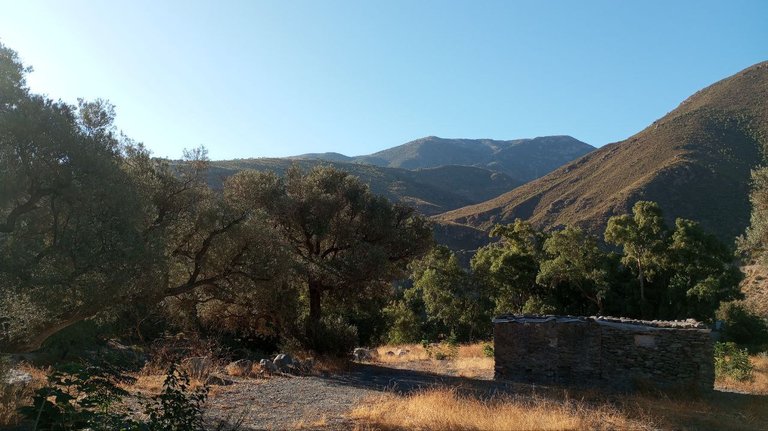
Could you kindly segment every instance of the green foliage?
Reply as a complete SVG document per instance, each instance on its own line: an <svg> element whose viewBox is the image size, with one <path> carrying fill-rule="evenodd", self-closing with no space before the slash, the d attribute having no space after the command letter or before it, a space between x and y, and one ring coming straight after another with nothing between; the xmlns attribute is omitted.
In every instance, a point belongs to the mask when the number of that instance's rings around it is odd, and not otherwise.
<svg viewBox="0 0 768 431"><path fill-rule="evenodd" d="M306 337L311 344L319 345L323 305L327 300L341 302L350 305L362 302L389 291L392 280L404 276L408 262L424 253L431 243L431 231L426 220L409 208L388 202L385 198L373 195L361 181L345 172L325 166L304 173L297 167L290 168L281 179L272 173L241 172L233 178L240 188L248 190L247 196L264 211L269 220L278 227L281 237L291 251L296 283L302 287L307 302Z"/></svg>
<svg viewBox="0 0 768 431"><path fill-rule="evenodd" d="M24 82L25 69L14 53L0 44L0 92L3 96L0 105L0 259L4 263L0 268L0 314L7 319L0 333L0 342L8 350L27 350L37 347L46 337L50 328L75 322L131 297L136 287L133 275L139 273L145 261L147 248L141 234L142 210L141 202L129 176L121 168L120 139L111 123L115 112L105 101L85 102L72 106L30 93Z"/></svg>
<svg viewBox="0 0 768 431"><path fill-rule="evenodd" d="M523 314L536 314L541 315L556 314L561 311L553 304L547 302L539 296L535 295L529 297L523 305L521 312Z"/></svg>
<svg viewBox="0 0 768 431"><path fill-rule="evenodd" d="M162 392L147 402L143 408L148 420L141 422L133 419L130 411L120 405L121 401L129 393L117 386L117 382L133 380L112 367L70 363L59 366L49 377L48 385L37 390L33 398L33 405L20 408L20 413L33 423L36 431L111 431L115 430L134 431L187 431L204 430L202 407L206 400L208 388L204 386L194 391L190 389L188 376L172 366L168 369Z"/></svg>
<svg viewBox="0 0 768 431"><path fill-rule="evenodd" d="M153 402L147 405L145 411L148 417L147 431L201 431L205 429L202 413L202 407L207 398L208 388L204 386L195 391L191 391L189 377L184 373L176 369L174 364L167 371L162 392L153 398Z"/></svg>
<svg viewBox="0 0 768 431"><path fill-rule="evenodd" d="M423 339L422 323L419 315L403 300L391 302L384 310L385 319L389 322L389 329L387 335L387 343L392 344L402 344L415 343Z"/></svg>
<svg viewBox="0 0 768 431"><path fill-rule="evenodd" d="M33 405L20 408L20 413L33 422L36 430L53 431L84 430L129 430L138 429L138 423L129 418L128 414L116 410L116 405L127 393L116 385L116 381L128 378L118 371L109 367L69 363L62 365L48 377L48 385L37 390L33 398Z"/></svg>
<svg viewBox="0 0 768 431"><path fill-rule="evenodd" d="M495 357L495 353L493 344L488 343L484 343L483 346L483 353L485 357L491 358Z"/></svg>
<svg viewBox="0 0 768 431"><path fill-rule="evenodd" d="M670 231L664 223L661 210L656 203L640 201L633 208L633 215L616 216L609 219L605 234L606 241L621 246L623 254L620 261L635 274L639 288L640 317L649 318L674 319L692 317L703 320L710 320L721 302L740 298L738 286L742 276L731 250L693 221L677 218L674 231Z"/></svg>
<svg viewBox="0 0 768 431"><path fill-rule="evenodd" d="M768 250L768 167L762 167L753 170L751 175L752 179L752 187L750 195L751 209L751 213L750 224L744 236L739 239L739 247L742 252L750 254L754 258L758 260L764 265L768 262L768 256L765 251Z"/></svg>
<svg viewBox="0 0 768 431"><path fill-rule="evenodd" d="M604 236L607 243L620 246L623 250L622 263L635 271L639 284L642 317L649 317L651 313L648 309L645 285L657 275L664 264L666 244L668 233L668 229L664 221L660 207L656 202L639 201L632 207L633 215L612 216L608 221Z"/></svg>
<svg viewBox="0 0 768 431"><path fill-rule="evenodd" d="M768 346L768 323L761 317L751 313L741 304L737 302L726 302L721 305L716 314L718 320L722 320L725 325L722 334L723 341L733 342L746 348L753 353L763 350Z"/></svg>
<svg viewBox="0 0 768 431"><path fill-rule="evenodd" d="M418 295L423 303L426 318L433 326L435 335L450 333L469 341L477 337L486 337L490 330L491 305L486 287L469 272L462 268L454 254L444 246L438 246L425 256L411 265L413 285L409 295Z"/></svg>
<svg viewBox="0 0 768 431"><path fill-rule="evenodd" d="M437 360L452 360L458 358L458 344L454 344L446 342L444 343L433 343L425 342L423 346L427 354L428 358L433 358Z"/></svg>
<svg viewBox="0 0 768 431"><path fill-rule="evenodd" d="M753 366L750 361L747 349L739 348L734 342L727 342L721 343L719 342L715 344L714 358L715 364L715 372L717 378L729 377L739 381L748 381L753 379Z"/></svg>
<svg viewBox="0 0 768 431"><path fill-rule="evenodd" d="M678 317L687 316L704 320L710 320L721 302L740 298L739 284L743 275L735 260L734 253L712 235L708 233L696 222L684 219L677 219L668 249L668 263L667 270L671 275L659 312L660 317Z"/></svg>
<svg viewBox="0 0 768 431"><path fill-rule="evenodd" d="M539 265L543 255L543 244L547 235L533 228L531 224L518 219L513 224L495 227L490 235L502 237L500 243L489 245L478 250L471 262L472 270L479 281L490 289L490 296L494 303L495 307L494 313L498 314L512 312L520 312L528 299L532 296L541 293L542 287L536 283L536 278L539 271Z"/></svg>
<svg viewBox="0 0 768 431"><path fill-rule="evenodd" d="M321 321L316 337L312 341L310 347L319 352L341 357L349 354L355 347L359 345L358 330L355 326L349 323L339 316L324 316Z"/></svg>
<svg viewBox="0 0 768 431"><path fill-rule="evenodd" d="M609 287L608 281L609 263L606 255L598 246L597 238L576 227L568 227L554 233L545 240L543 247L546 256L541 263L536 279L537 283L548 286L552 296L556 298L561 310L571 314L591 314L596 311L602 315L604 308L604 303ZM591 305L588 309L584 307L585 300Z"/></svg>

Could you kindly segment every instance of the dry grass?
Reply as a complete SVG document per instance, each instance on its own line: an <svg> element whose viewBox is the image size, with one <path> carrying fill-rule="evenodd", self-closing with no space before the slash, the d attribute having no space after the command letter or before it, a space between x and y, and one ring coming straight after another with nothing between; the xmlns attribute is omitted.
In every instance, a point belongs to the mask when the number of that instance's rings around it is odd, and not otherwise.
<svg viewBox="0 0 768 431"><path fill-rule="evenodd" d="M358 430L474 430L501 431L522 430L621 429L625 430L646 429L649 424L627 418L622 412L605 404L597 407L581 402L568 400L560 402L534 396L523 398L501 397L485 400L459 395L454 389L434 389L404 397L386 395L362 404L352 411L351 417L358 422Z"/></svg>
<svg viewBox="0 0 768 431"><path fill-rule="evenodd" d="M759 355L751 356L750 360L754 367L753 374L753 379L750 381L738 381L728 377L723 378L716 380L716 388L722 390L745 393L760 395L768 395L768 355Z"/></svg>
<svg viewBox="0 0 768 431"><path fill-rule="evenodd" d="M470 378L491 378L493 374L494 359L485 356L483 348L485 343L475 343L466 345L461 345L454 349L456 356L450 359L439 360L435 358L434 352L446 353L451 349L445 345L439 345L431 347L432 355L421 345L416 344L400 345L388 345L377 348L378 357L375 361L385 365L400 368L409 368L429 372L438 373ZM393 352L395 355L388 355L387 352Z"/></svg>
<svg viewBox="0 0 768 431"><path fill-rule="evenodd" d="M310 419L301 419L293 424L292 429L297 430L316 430L328 426L328 421L327 416L323 415L318 419L308 420Z"/></svg>
<svg viewBox="0 0 768 431"><path fill-rule="evenodd" d="M30 404L35 391L46 384L49 370L35 367L26 363L22 363L13 368L32 375L32 380L29 384L21 385L7 385L4 383L0 383L0 428L15 426L20 422L21 418L17 411L18 408Z"/></svg>

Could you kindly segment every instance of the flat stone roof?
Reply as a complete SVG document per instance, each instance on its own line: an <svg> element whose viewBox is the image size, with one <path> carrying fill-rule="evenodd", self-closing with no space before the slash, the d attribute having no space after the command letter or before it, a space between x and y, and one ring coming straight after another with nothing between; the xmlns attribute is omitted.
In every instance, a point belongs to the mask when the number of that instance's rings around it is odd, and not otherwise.
<svg viewBox="0 0 768 431"><path fill-rule="evenodd" d="M651 330L656 329L683 329L710 330L709 326L704 323L691 319L666 321L660 320L641 320L621 317L601 316L574 316L552 315L534 315L504 314L493 319L493 323L543 323L547 322L564 323L580 323L593 322L604 325L618 328L629 329Z"/></svg>

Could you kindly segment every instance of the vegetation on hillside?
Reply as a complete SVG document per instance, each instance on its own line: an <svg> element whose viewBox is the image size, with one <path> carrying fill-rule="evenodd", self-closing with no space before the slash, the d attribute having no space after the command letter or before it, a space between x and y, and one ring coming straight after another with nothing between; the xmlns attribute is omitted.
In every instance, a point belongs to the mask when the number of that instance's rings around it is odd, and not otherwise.
<svg viewBox="0 0 768 431"><path fill-rule="evenodd" d="M429 136L369 155L354 157L352 160L358 163L366 163L378 166L414 169L454 165L459 165L480 167L507 174L517 181L524 183L544 175L562 165L592 151L595 148L569 136L550 136L506 141L485 139L448 139Z"/></svg>
<svg viewBox="0 0 768 431"><path fill-rule="evenodd" d="M393 322L390 334L390 342L413 342L423 339L433 340L453 336L462 341L490 337L490 321L495 314L510 313L593 315L616 315L649 319L678 319L693 318L712 322L720 304L740 298L739 285L742 275L733 252L694 221L677 219L674 229L668 228L658 203L639 201L631 214L610 218L605 234L606 242L619 246L618 253L599 248L598 238L573 226L549 233L534 228L532 224L518 219L510 225L499 225L491 232L501 240L482 248L472 257L470 269L462 268L454 254L444 247L439 247L411 265L413 286L402 290L400 299L389 305L387 312ZM731 324L733 337L743 330L749 317L732 312L722 317Z"/></svg>
<svg viewBox="0 0 768 431"><path fill-rule="evenodd" d="M446 213L437 217L438 222L451 222L489 230L493 225L510 223L518 218L530 221L537 228L551 229L564 225L579 226L596 235L603 231L610 216L628 213L637 200L657 201L665 210L667 223L673 223L675 218L681 217L699 221L703 227L728 243L741 234L749 223L750 203L748 199L750 171L759 166L768 138L768 63L760 63L698 92L674 110L635 135L621 142L607 145L540 178L492 200Z"/></svg>
<svg viewBox="0 0 768 431"><path fill-rule="evenodd" d="M267 171L282 175L293 166L299 166L306 171L316 166L329 165L354 175L368 185L375 194L383 196L394 202L399 202L413 207L425 215L433 215L489 199L513 189L523 183L505 174L477 167L463 166L444 166L428 169L410 170L344 162L325 161L310 159L291 159L261 158L257 159L242 159L211 162L207 180L214 189L220 189L223 181L240 170L249 170Z"/></svg>

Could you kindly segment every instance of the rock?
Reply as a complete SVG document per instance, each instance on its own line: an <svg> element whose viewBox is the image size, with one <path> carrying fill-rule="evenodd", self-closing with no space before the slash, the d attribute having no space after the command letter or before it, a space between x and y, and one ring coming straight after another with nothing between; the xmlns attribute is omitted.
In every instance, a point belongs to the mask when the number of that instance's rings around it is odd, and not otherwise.
<svg viewBox="0 0 768 431"><path fill-rule="evenodd" d="M32 381L33 379L32 375L23 371L15 369L10 369L7 373L5 377L5 383L10 386L17 385L26 385Z"/></svg>
<svg viewBox="0 0 768 431"><path fill-rule="evenodd" d="M396 351L396 355L399 357L405 356L409 351L401 349L399 349Z"/></svg>
<svg viewBox="0 0 768 431"><path fill-rule="evenodd" d="M231 380L226 379L213 375L209 375L207 379L205 380L205 384L211 386L228 386L233 384L234 382Z"/></svg>
<svg viewBox="0 0 768 431"><path fill-rule="evenodd" d="M231 376L248 376L252 373L253 361L242 359L237 361L232 362L225 367L226 373Z"/></svg>
<svg viewBox="0 0 768 431"><path fill-rule="evenodd" d="M386 354L388 356L395 356L395 352L391 351L387 351Z"/></svg>
<svg viewBox="0 0 768 431"><path fill-rule="evenodd" d="M368 361L372 360L377 357L378 357L378 353L374 350L358 347L353 350L353 359L357 361Z"/></svg>
<svg viewBox="0 0 768 431"><path fill-rule="evenodd" d="M259 363L259 364L263 370L270 373L274 373L278 371L277 367L271 360L267 359L262 359Z"/></svg>
<svg viewBox="0 0 768 431"><path fill-rule="evenodd" d="M296 367L296 362L290 355L281 353L275 356L273 362L277 369L283 372L286 372Z"/></svg>

